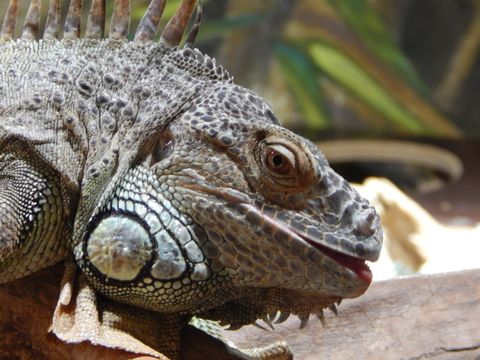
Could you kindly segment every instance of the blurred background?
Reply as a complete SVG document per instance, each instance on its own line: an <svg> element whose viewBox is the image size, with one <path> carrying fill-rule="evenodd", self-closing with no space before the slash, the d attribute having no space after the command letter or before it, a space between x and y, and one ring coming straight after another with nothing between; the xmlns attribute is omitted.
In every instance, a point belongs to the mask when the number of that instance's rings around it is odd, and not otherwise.
<svg viewBox="0 0 480 360"><path fill-rule="evenodd" d="M204 18L196 46L217 59L234 77L236 82L254 90L270 103L285 126L317 142L335 169L350 181L360 182L371 176L387 178L413 198L440 223L477 229L480 222L480 166L480 0L261 0L203 0ZM133 30L144 13L150 0L132 0ZM168 20L179 4L180 0L169 0L163 19ZM25 13L29 0L22 0L21 13ZM8 1L1 1L0 14L5 12ZM48 1L42 0L45 21ZM69 1L65 0L63 7L65 17ZM114 1L107 1L111 13ZM86 1L85 14L91 2Z"/></svg>

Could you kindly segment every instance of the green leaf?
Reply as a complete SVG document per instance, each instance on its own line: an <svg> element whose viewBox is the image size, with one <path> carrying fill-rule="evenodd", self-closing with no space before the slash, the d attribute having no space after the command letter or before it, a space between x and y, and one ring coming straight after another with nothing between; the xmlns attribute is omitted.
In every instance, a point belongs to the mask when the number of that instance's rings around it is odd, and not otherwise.
<svg viewBox="0 0 480 360"><path fill-rule="evenodd" d="M408 59L399 48L386 29L383 22L370 4L364 0L329 0L329 2L335 9L349 27L359 36L372 52L376 54L382 61L399 74L412 86L424 96L428 96L428 90L427 88Z"/></svg>
<svg viewBox="0 0 480 360"><path fill-rule="evenodd" d="M325 44L318 42L313 42L307 45L308 52L316 65L332 79L353 93L398 126L402 130L418 134L425 134L429 132L415 116L402 106L387 92L367 73L353 61L335 49Z"/></svg>
<svg viewBox="0 0 480 360"><path fill-rule="evenodd" d="M317 81L317 73L315 68L307 56L299 50L284 43L277 43L274 48L275 54L282 71L282 75L285 79L295 99L297 105L309 127L319 129L327 127L329 121L325 109L322 93Z"/></svg>

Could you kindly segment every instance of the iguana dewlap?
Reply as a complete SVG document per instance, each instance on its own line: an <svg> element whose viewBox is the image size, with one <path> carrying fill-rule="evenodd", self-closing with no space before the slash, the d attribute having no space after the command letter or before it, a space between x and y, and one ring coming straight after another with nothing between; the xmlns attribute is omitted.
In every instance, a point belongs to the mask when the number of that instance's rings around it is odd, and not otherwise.
<svg viewBox="0 0 480 360"><path fill-rule="evenodd" d="M290 313L300 316L303 327L312 312L322 318L322 309L341 299L359 296L367 289L373 276L365 262L378 259L383 237L376 212L348 183L331 169L322 153L309 141L282 127L272 109L253 92L234 84L228 73L211 58L191 47L198 30L200 10L184 47L179 45L196 3L185 0L163 31L159 42L153 40L166 1L153 0L131 41L127 41L130 1L116 0L109 35L104 38L105 0L93 0L84 38L79 38L82 0L72 0L64 26L60 24L60 0L51 0L48 18L42 39L38 40L40 0L32 0L21 39L13 39L18 0L11 0L1 32L0 60L0 283L13 280L72 256L77 264L68 268L52 331L67 342L86 341L156 355L178 356L178 331L193 317L215 320L234 329L261 318L271 322L279 310L281 321ZM138 332L134 321L154 312L157 320ZM57 39L62 27L63 39ZM121 344L127 338L130 345Z"/></svg>

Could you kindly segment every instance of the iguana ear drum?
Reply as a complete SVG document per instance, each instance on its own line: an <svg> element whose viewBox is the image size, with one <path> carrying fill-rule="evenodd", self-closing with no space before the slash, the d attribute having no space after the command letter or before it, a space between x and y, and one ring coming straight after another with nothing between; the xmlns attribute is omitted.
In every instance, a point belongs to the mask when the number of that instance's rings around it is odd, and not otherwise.
<svg viewBox="0 0 480 360"><path fill-rule="evenodd" d="M151 258L153 246L151 238L144 226L132 218L122 215L114 215L105 218L100 221L89 237L87 247L87 253L91 263L94 267L108 278L123 281L127 281L135 279Z"/></svg>
<svg viewBox="0 0 480 360"><path fill-rule="evenodd" d="M166 229L161 229L152 236L148 229L148 225L134 215L125 213L114 213L99 221L88 237L86 248L87 261L99 272L107 279L128 282L140 276L151 276L156 279L167 281L181 277L187 269L187 264L178 245L172 238ZM203 269L195 269L193 277L203 278L201 274L196 274Z"/></svg>

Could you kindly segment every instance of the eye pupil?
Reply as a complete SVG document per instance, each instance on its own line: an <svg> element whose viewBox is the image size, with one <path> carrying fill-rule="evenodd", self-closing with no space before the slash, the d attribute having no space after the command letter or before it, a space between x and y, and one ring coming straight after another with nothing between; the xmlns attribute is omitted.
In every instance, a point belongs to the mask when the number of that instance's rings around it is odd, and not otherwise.
<svg viewBox="0 0 480 360"><path fill-rule="evenodd" d="M291 176L295 176L295 160L293 152L285 146L279 145L274 144L274 145L264 147L263 152L263 157L262 162L265 167L269 170L271 175L283 177Z"/></svg>
<svg viewBox="0 0 480 360"><path fill-rule="evenodd" d="M276 167L280 167L284 164L284 160L282 156L277 154L272 157L272 164Z"/></svg>
<svg viewBox="0 0 480 360"><path fill-rule="evenodd" d="M288 173L291 169L290 163L288 159L284 155L273 149L269 149L268 153L267 154L267 166L273 171L278 174L284 174Z"/></svg>

